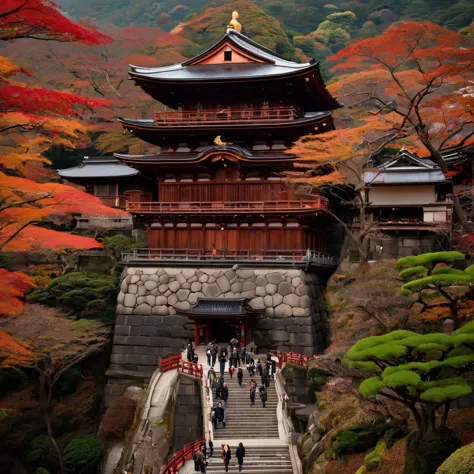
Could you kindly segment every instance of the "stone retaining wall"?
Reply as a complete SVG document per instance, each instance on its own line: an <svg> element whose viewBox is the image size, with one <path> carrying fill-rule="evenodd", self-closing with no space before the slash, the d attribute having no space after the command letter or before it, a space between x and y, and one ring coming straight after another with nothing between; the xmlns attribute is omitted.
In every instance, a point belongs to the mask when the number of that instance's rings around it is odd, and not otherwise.
<svg viewBox="0 0 474 474"><path fill-rule="evenodd" d="M254 332L254 341L260 347L309 354L322 352L327 345L328 333L324 294L325 281L320 279L316 274L310 274L298 269L239 269L235 271L229 268L183 268L132 267L124 269L118 299L116 324L109 371L129 370L152 374L161 356L178 352L185 347L186 337L194 338L194 323L186 317L177 315L176 309L187 309L197 301L198 297L247 297L253 308L266 310L257 320ZM109 384L108 390L113 390Z"/></svg>

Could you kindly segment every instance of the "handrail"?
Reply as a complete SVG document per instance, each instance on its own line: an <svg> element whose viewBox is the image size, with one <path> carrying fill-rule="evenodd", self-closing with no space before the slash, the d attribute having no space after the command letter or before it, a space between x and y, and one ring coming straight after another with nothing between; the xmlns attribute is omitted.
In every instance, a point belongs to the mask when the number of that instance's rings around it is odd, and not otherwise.
<svg viewBox="0 0 474 474"><path fill-rule="evenodd" d="M177 474L180 468L184 465L187 460L191 459L196 452L200 449L201 445L206 443L205 438L187 445L179 451L172 456L165 466L160 469L160 474Z"/></svg>
<svg viewBox="0 0 474 474"><path fill-rule="evenodd" d="M337 257L331 256L321 252L306 249L276 249L266 250L262 249L256 252L249 249L186 249L164 248L145 248L143 249L136 249L122 252L122 260L126 263L132 261L186 260L196 261L203 260L211 261L214 260L246 260L253 261L292 262L309 263L329 265L337 265L339 261Z"/></svg>
<svg viewBox="0 0 474 474"><path fill-rule="evenodd" d="M292 120L303 117L302 113L294 107L289 106L285 107L272 107L246 108L238 109L229 107L218 109L209 109L178 111L155 112L154 117L155 126L179 126L184 123L189 125L207 123L207 124L227 122L238 123L248 123L249 121L268 122L278 122Z"/></svg>
<svg viewBox="0 0 474 474"><path fill-rule="evenodd" d="M160 358L160 371L165 372L170 370L177 369L182 373L198 377L203 378L203 369L202 364L199 364L188 361L182 359L182 354L172 354L164 358Z"/></svg>
<svg viewBox="0 0 474 474"><path fill-rule="evenodd" d="M280 371L286 364L291 363L301 365L308 368L308 362L315 356L310 356L293 352L285 352L271 351L279 360L279 365Z"/></svg>
<svg viewBox="0 0 474 474"><path fill-rule="evenodd" d="M127 211L170 213L182 212L187 213L218 212L225 212L234 213L239 211L248 212L252 211L259 212L287 210L296 210L327 209L328 205L328 200L321 196L316 196L315 199L302 201L298 200L278 201L207 201L185 202L141 202L127 201L126 206Z"/></svg>

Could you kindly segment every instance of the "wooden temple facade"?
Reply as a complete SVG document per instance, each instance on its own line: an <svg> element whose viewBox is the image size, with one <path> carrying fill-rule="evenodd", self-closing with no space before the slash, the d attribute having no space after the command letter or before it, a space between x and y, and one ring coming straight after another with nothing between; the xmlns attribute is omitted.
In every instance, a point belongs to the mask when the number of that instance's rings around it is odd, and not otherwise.
<svg viewBox="0 0 474 474"><path fill-rule="evenodd" d="M232 28L220 41L204 53L183 63L159 68L142 68L133 66L130 74L135 83L166 107L167 111L157 112L152 119L121 118L120 122L128 133L161 147L160 153L148 155L115 155L119 162L149 178L154 184L152 192L142 194L139 199L127 201L126 210L146 224L150 249L200 250L204 254L215 256L246 251L255 258L276 251L283 254L296 250L324 250L323 234L326 218L320 211L328 207L328 200L318 193L306 194L290 188L282 179L283 173L292 169L296 157L287 152L295 140L308 133L320 133L334 129L330 111L340 106L326 90L316 62L300 64L284 60Z"/></svg>
<svg viewBox="0 0 474 474"><path fill-rule="evenodd" d="M329 199L317 192L290 186L284 181L285 172L292 170L297 157L291 153L292 144L302 136L334 130L331 112L340 106L327 91L316 62L301 64L283 59L234 29L229 29L220 41L203 53L182 63L158 68L131 67L130 75L135 84L163 105L164 109L148 119L119 118L125 132L160 147L159 153L145 155L115 154L114 172L120 172L125 186L138 186L124 190L123 198L117 183L114 196L147 229L149 249L135 249L125 260L126 264L138 266L225 266L270 267L277 273L286 266L306 269L311 262L318 261L329 275L336 267L336 260L325 255L331 237L327 230L334 223L324 211L329 208ZM195 342L208 341L215 332L224 333L219 324L224 319L233 336L240 336L242 345L254 340L252 332L258 316L271 310L250 305L245 290L233 299L228 288L219 298L200 298L190 309L172 308L171 313L186 316L195 323ZM278 284L285 279L284 291L294 279L304 301L308 291L298 276L284 277L282 272L277 279ZM61 172L63 177L78 181L87 174L85 166ZM309 315L309 309L282 305L277 296L275 305L285 307L289 315ZM112 172L109 182L103 169L100 182L113 186L117 181ZM309 352L313 351L313 336L307 334L304 342ZM214 283L207 283L209 295L216 289ZM193 291L191 287L182 289L180 296ZM164 306L158 310L170 315L169 310Z"/></svg>

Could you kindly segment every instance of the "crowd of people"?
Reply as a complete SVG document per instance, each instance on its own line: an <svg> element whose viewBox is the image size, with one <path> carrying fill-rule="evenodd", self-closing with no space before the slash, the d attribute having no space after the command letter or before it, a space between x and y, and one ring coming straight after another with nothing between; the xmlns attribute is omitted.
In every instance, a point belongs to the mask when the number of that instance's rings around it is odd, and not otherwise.
<svg viewBox="0 0 474 474"><path fill-rule="evenodd" d="M269 352L263 361L259 359L255 360L254 353L241 346L237 338L232 338L228 346L219 347L215 341L209 343L206 350L207 363L209 367L208 376L209 385L215 392L216 405L212 410L211 416L214 430L226 427L227 404L229 395L229 388L225 380L226 364L228 363L228 373L231 380L236 373L239 387L243 387L244 369L248 372L250 380L245 386L249 388L250 406L254 406L257 393L265 409L268 396L268 388L276 370L276 363ZM209 453L204 443L194 456L195 472L206 472L207 459L213 456L213 443L209 440ZM223 443L221 456L225 467L225 471L228 472L228 468L232 455L230 447ZM239 466L239 471L242 471L245 454L245 448L241 442L235 452L235 456ZM188 361L198 362L191 340L188 340L186 351ZM218 362L219 376L214 368ZM260 379L260 385L256 381Z"/></svg>
<svg viewBox="0 0 474 474"><path fill-rule="evenodd" d="M213 442L209 440L209 456L207 456L208 452L205 444L202 444L199 450L193 455L194 467L196 472L205 473L208 463L207 459L213 457ZM228 472L229 465L232 458L232 453L228 444L221 444L221 455L226 472ZM235 455L239 468L239 473L243 468L243 463L245 455L245 448L241 442L235 451Z"/></svg>

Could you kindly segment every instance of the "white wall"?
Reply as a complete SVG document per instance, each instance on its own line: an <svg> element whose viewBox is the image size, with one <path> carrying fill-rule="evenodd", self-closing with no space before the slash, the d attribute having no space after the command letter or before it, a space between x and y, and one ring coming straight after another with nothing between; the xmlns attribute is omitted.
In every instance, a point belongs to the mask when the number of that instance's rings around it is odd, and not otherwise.
<svg viewBox="0 0 474 474"><path fill-rule="evenodd" d="M435 193L435 188L434 183L430 185L393 186L372 186L369 192L369 201L371 205L408 205L427 204L434 203L436 198Z"/></svg>

